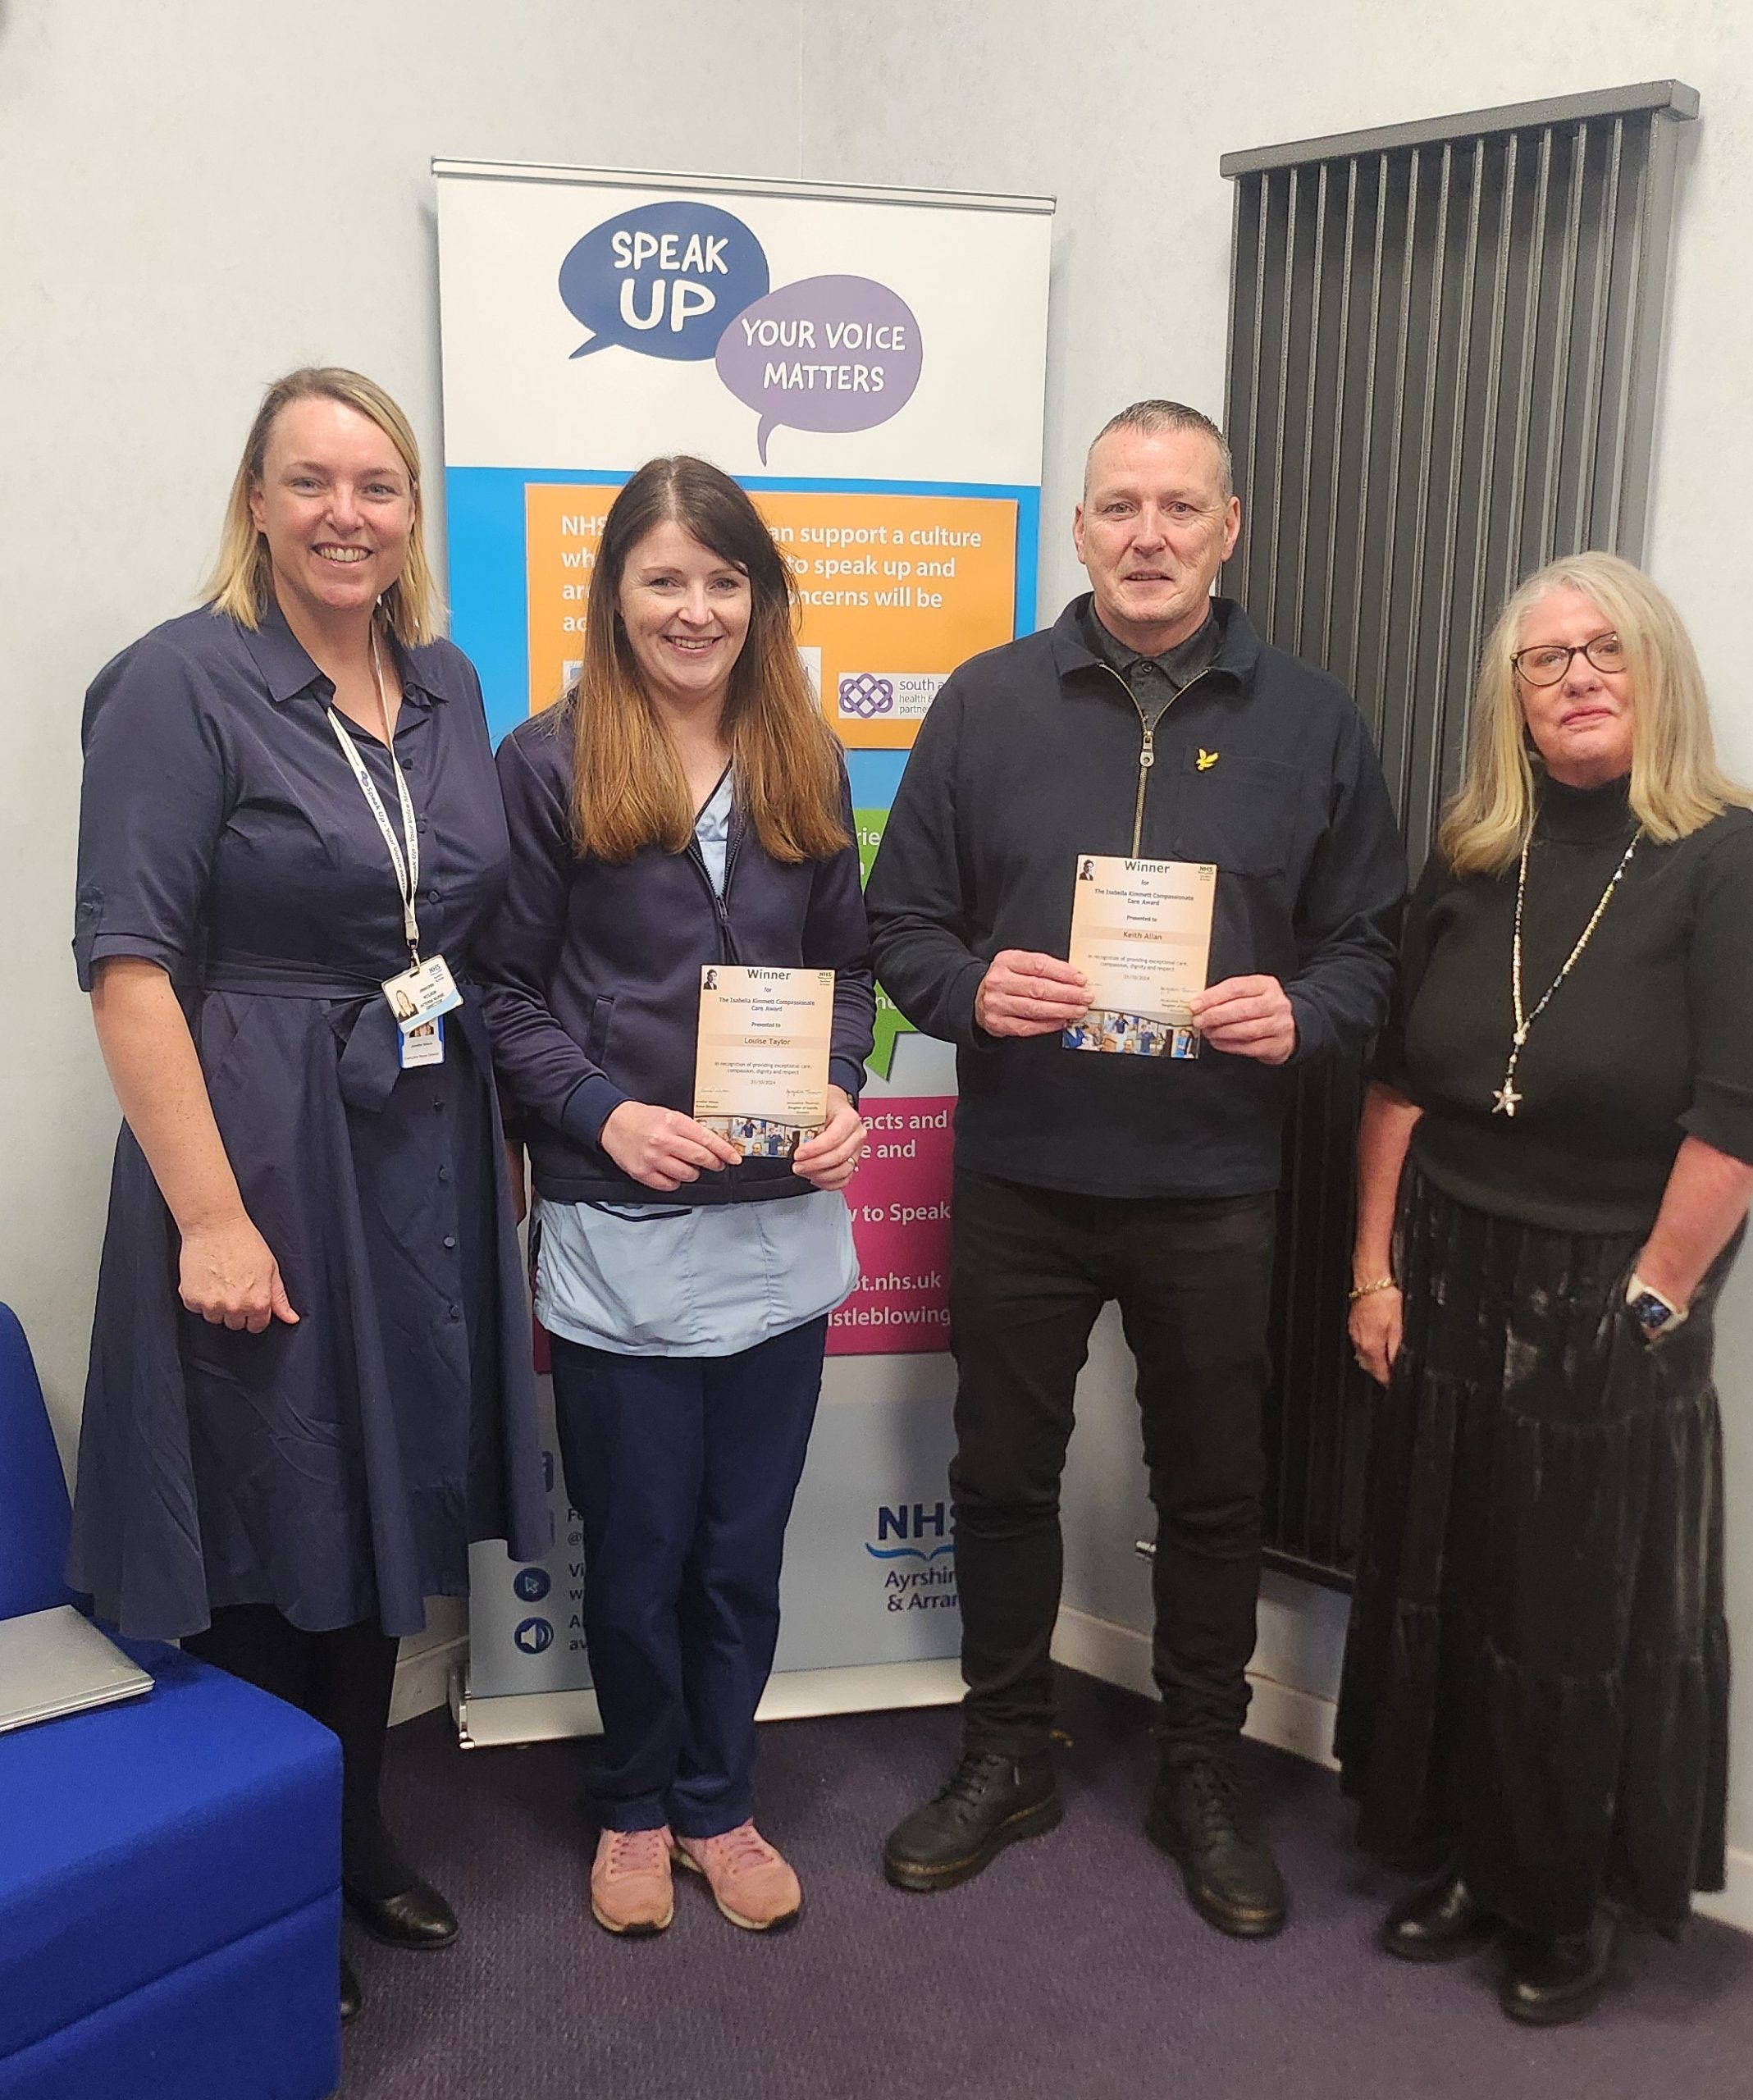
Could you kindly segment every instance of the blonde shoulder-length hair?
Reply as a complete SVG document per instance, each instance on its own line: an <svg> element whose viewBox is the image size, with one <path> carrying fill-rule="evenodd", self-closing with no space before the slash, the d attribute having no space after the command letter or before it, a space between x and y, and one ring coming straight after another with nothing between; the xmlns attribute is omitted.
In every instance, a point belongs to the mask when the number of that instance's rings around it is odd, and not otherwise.
<svg viewBox="0 0 1753 2100"><path fill-rule="evenodd" d="M626 482L609 509L589 588L582 675L564 699L557 728L571 737L573 763L573 824L577 850L620 864L652 844L673 853L686 850L696 820L682 766L646 691L619 612L620 585L629 558L650 531L669 521L749 578L751 614L745 641L731 673L722 724L741 808L769 856L785 864L827 859L851 843L841 811L840 746L822 716L797 648L797 598L791 570L752 500L733 478L705 460L680 454L650 460Z"/></svg>
<svg viewBox="0 0 1753 2100"><path fill-rule="evenodd" d="M1466 774L1438 832L1438 847L1456 875L1500 873L1516 860L1532 831L1536 807L1538 756L1529 746L1513 661L1526 621L1536 605L1556 590L1572 589L1590 600L1624 645L1632 701L1632 809L1646 833L1657 842L1669 842L1696 831L1729 806L1753 805L1753 794L1727 776L1718 765L1703 677L1693 646L1672 602L1646 574L1622 558L1605 552L1585 552L1555 559L1527 578L1508 600L1484 644L1473 701Z"/></svg>
<svg viewBox="0 0 1753 2100"><path fill-rule="evenodd" d="M273 601L271 558L267 541L253 522L250 499L262 479L267 447L276 419L291 404L304 399L328 399L353 409L377 426L394 445L409 475L413 511L408 550L401 574L384 594L383 609L390 632L404 647L428 643L441 632L442 608L425 549L418 444L406 416L384 390L365 376L340 367L306 367L289 373L270 384L253 420L228 498L216 566L201 595L214 612L230 616L247 629L256 629Z"/></svg>

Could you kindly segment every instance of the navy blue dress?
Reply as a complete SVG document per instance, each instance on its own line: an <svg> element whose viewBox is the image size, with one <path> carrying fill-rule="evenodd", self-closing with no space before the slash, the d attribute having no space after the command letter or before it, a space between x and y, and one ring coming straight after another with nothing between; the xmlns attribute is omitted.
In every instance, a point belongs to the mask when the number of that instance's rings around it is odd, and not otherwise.
<svg viewBox="0 0 1753 2100"><path fill-rule="evenodd" d="M128 1634L172 1638L203 1629L215 1608L264 1602L313 1632L376 1618L391 1636L420 1630L424 1596L464 1591L470 1540L505 1537L520 1559L548 1550L526 1299L501 1160L500 1120L475 991L448 1017L443 1065L404 1071L381 981L407 964L399 899L384 841L327 721L330 687L275 610L254 633L203 609L154 629L102 671L87 696L75 953L83 987L103 957L144 956L169 970L188 1012L217 1121L248 1212L276 1258L298 1322L254 1335L208 1325L178 1302L178 1235L139 1146L124 1127L116 1155L80 1440L70 1579ZM404 652L395 742L418 818L421 946L468 979L472 947L501 897L509 847L477 680L461 652L444 641ZM388 756L380 740L347 725L389 811L398 809Z"/></svg>

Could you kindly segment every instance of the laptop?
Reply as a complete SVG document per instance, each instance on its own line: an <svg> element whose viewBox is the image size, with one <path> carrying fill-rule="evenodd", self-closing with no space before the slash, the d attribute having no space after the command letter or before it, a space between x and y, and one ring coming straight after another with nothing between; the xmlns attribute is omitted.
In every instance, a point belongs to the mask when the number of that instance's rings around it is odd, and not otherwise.
<svg viewBox="0 0 1753 2100"><path fill-rule="evenodd" d="M71 1605L63 1605L0 1621L0 1732L144 1695L152 1689L153 1680Z"/></svg>

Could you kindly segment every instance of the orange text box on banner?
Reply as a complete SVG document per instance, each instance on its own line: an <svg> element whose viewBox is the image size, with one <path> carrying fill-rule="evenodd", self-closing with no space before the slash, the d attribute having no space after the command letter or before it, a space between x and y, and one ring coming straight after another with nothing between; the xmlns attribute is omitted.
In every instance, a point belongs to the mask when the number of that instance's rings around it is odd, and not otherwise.
<svg viewBox="0 0 1753 2100"><path fill-rule="evenodd" d="M822 696L824 715L852 747L908 747L941 682L967 657L1012 638L1018 507L1010 500L774 490L756 491L754 497L792 567L801 603L800 645ZM616 483L529 483L525 491L531 711L558 698L582 658L588 586L605 516Z"/></svg>
<svg viewBox="0 0 1753 2100"><path fill-rule="evenodd" d="M943 679L970 656L1013 638L1018 508L1014 501L997 499L764 490L756 498L792 566L804 610L800 639L819 686L824 716L849 746L907 747Z"/></svg>

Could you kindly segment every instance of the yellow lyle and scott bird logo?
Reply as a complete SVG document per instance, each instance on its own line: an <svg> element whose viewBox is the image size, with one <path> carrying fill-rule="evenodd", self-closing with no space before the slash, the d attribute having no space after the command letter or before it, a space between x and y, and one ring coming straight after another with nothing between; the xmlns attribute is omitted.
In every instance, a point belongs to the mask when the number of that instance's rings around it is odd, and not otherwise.
<svg viewBox="0 0 1753 2100"><path fill-rule="evenodd" d="M1198 770L1203 772L1209 769L1217 763L1220 755L1217 751L1206 750L1203 747L1199 747L1197 753L1196 765Z"/></svg>

